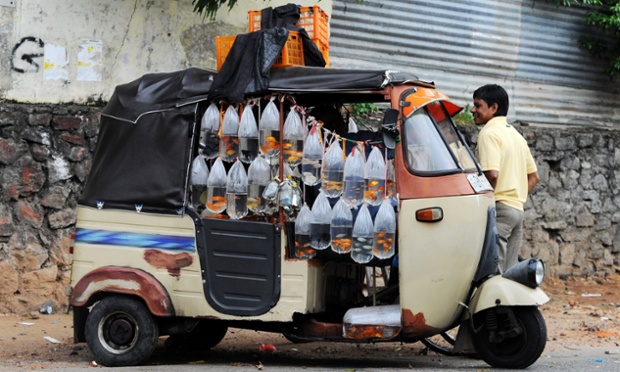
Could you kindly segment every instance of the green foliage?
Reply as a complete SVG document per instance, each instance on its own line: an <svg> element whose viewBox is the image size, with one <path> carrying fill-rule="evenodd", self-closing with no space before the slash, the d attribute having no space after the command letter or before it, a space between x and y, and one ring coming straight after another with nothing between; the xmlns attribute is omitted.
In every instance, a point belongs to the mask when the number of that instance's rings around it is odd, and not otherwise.
<svg viewBox="0 0 620 372"><path fill-rule="evenodd" d="M211 19L215 19L217 12L222 6L227 5L229 12L236 4L238 0L192 0L192 5L194 5L193 11L200 14L205 16Z"/></svg>
<svg viewBox="0 0 620 372"><path fill-rule="evenodd" d="M609 66L606 72L612 79L620 73L620 0L557 0L561 5L568 6L579 4L590 6L589 12L586 17L586 23L591 26L598 28L611 38L608 40L603 40L599 38L591 37L582 37L579 41L579 46L598 57L605 58L608 54L611 59Z"/></svg>
<svg viewBox="0 0 620 372"><path fill-rule="evenodd" d="M473 116L470 111L471 107L468 103L463 110L453 117L453 121L459 126L464 126L473 125L474 121Z"/></svg>
<svg viewBox="0 0 620 372"><path fill-rule="evenodd" d="M356 104L352 104L352 110L354 115L359 116L369 115L372 113L380 111L379 107L376 104L372 103L354 103Z"/></svg>

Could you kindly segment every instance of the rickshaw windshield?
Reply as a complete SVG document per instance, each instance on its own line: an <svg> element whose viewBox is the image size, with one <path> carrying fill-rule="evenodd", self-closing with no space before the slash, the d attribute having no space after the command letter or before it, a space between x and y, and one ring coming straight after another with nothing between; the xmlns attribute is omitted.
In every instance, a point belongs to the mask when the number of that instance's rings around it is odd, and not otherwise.
<svg viewBox="0 0 620 372"><path fill-rule="evenodd" d="M426 109L436 124L439 130L457 161L460 167L466 170L476 169L475 160L465 144L462 141L450 117L440 102L434 102L427 105Z"/></svg>
<svg viewBox="0 0 620 372"><path fill-rule="evenodd" d="M449 116L444 109L440 102L431 103L416 111L405 120L403 127L405 136L406 156L407 164L410 170L415 173L455 173L465 169L475 169L475 162L466 146L461 140L455 129Z"/></svg>

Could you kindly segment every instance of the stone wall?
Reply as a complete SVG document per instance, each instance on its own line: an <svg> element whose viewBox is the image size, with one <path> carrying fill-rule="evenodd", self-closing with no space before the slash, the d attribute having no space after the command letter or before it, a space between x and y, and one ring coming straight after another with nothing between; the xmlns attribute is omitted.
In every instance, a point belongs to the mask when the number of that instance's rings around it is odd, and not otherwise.
<svg viewBox="0 0 620 372"><path fill-rule="evenodd" d="M29 105L0 102L0 313L17 313L36 310L45 305L51 305L55 311L66 309L68 303L64 287L69 284L71 257L69 253L70 238L76 219L76 203L89 169L97 135L99 107L56 105Z"/></svg>
<svg viewBox="0 0 620 372"><path fill-rule="evenodd" d="M101 107L85 106L15 104L0 101L0 273L0 313L18 313L37 310L49 303L56 310L67 309L65 286L69 284L71 258L69 252L70 236L75 223L76 202L90 166L95 143ZM529 142L538 165L541 181L526 204L525 239L521 255L541 257L546 262L548 274L557 275L605 275L619 270L620 242L620 131L578 127L524 126L519 128Z"/></svg>
<svg viewBox="0 0 620 372"><path fill-rule="evenodd" d="M542 258L547 265L548 273L559 276L570 275L604 275L620 271L620 131L585 127L522 126L522 133L529 143L538 166L541 182L535 188L526 205L525 234L521 254L527 257L534 256Z"/></svg>

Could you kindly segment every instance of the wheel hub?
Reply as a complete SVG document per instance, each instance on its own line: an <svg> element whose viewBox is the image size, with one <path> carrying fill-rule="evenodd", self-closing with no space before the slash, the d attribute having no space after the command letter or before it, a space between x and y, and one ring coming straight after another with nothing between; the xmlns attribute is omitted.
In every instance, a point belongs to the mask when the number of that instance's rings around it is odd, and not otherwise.
<svg viewBox="0 0 620 372"><path fill-rule="evenodd" d="M115 344L120 345L126 345L130 344L133 339L135 334L135 330L131 322L126 319L122 318L118 318L113 320L109 325L109 336L110 340Z"/></svg>

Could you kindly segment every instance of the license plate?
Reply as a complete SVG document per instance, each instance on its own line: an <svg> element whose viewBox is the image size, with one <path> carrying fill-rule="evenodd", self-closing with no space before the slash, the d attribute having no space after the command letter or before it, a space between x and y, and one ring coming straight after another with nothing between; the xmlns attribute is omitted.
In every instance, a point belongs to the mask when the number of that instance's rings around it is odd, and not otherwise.
<svg viewBox="0 0 620 372"><path fill-rule="evenodd" d="M471 174L467 174L467 178L474 191L478 193L485 191L492 191L493 189L491 185L483 174L480 175L475 173L469 173Z"/></svg>

